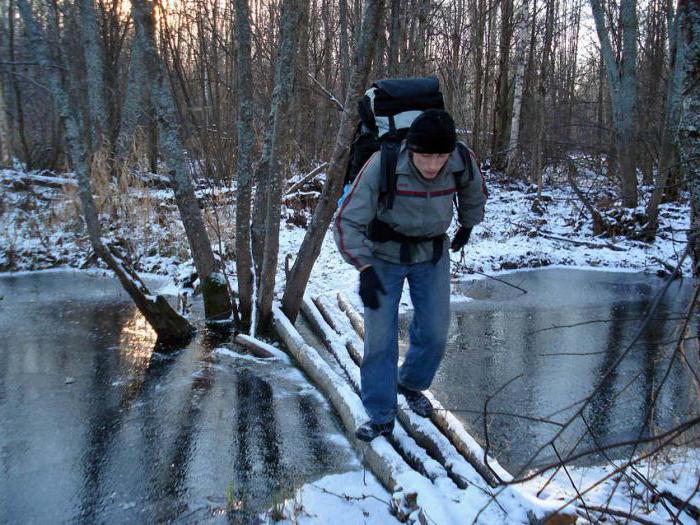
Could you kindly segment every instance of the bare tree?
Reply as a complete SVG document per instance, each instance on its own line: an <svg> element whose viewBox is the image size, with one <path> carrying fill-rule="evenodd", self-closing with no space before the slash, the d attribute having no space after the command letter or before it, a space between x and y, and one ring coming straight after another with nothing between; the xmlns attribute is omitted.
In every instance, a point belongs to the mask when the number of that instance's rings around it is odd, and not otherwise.
<svg viewBox="0 0 700 525"><path fill-rule="evenodd" d="M265 239L262 268L259 280L258 295L260 327L267 327L272 317L272 304L278 261L281 200L286 170L283 164L285 148L289 140L289 108L292 97L295 72L294 68L298 37L299 21L305 0L285 0L282 7L280 48L275 75L275 86L273 94L273 116L272 127L267 131L271 134L268 172L269 182L265 196L267 200L265 219Z"/></svg>
<svg viewBox="0 0 700 525"><path fill-rule="evenodd" d="M512 111L512 116L510 126L510 137L508 145L506 172L512 174L515 169L519 146L520 121L523 96L523 85L526 61L527 61L527 34L529 15L528 4L528 0L522 0L516 16L516 37L517 41L515 55L516 66L515 75L513 80L514 88Z"/></svg>
<svg viewBox="0 0 700 525"><path fill-rule="evenodd" d="M377 35L382 23L384 0L366 0L364 10L361 35L355 52L354 65L345 101L344 109L324 187L301 246L288 278L282 301L282 308L286 316L292 321L296 320L312 268L320 252L322 243L341 194L343 179L353 133L358 121L358 113L357 104L367 84Z"/></svg>
<svg viewBox="0 0 700 525"><path fill-rule="evenodd" d="M187 341L191 336L193 327L183 318L174 311L163 296L154 297L138 276L130 267L126 258L114 247L105 242L94 201L90 180L90 168L88 152L83 141L84 134L80 128L75 109L71 107L69 96L58 75L45 36L35 19L27 0L18 0L18 5L38 63L46 69L49 86L66 128L66 136L71 160L79 181L79 193L89 237L94 250L115 274L138 308L157 333L160 340L169 343Z"/></svg>
<svg viewBox="0 0 700 525"><path fill-rule="evenodd" d="M647 206L646 213L648 220L647 235L653 238L658 228L658 218L659 206L666 192L673 161L678 138L678 130L681 116L683 92L683 78L685 63L685 46L683 42L684 35L679 24L679 17L669 13L670 24L669 29L669 40L671 44L671 60L667 82L663 124L661 131L661 143L659 154L658 170L654 190ZM669 5L670 11L674 9Z"/></svg>
<svg viewBox="0 0 700 525"><path fill-rule="evenodd" d="M697 132L700 127L700 5L692 0L678 0L677 15L680 21L679 28L683 35L684 59L684 78L683 82L684 110L680 126L680 139L682 156L691 193L691 221L690 250L693 261L693 272L696 277L700 275L700 161L700 137Z"/></svg>
<svg viewBox="0 0 700 525"><path fill-rule="evenodd" d="M602 57L606 68L612 106L613 122L615 137L616 154L618 158L622 193L623 205L627 207L636 207L638 201L637 190L636 161L635 149L636 145L635 106L637 99L637 49L638 27L636 0L621 0L619 30L621 32L622 48L617 60L611 43L610 32L605 22L605 14L600 0L590 0L598 36L600 41Z"/></svg>
<svg viewBox="0 0 700 525"><path fill-rule="evenodd" d="M236 262L241 322L242 328L247 331L251 323L254 283L250 233L252 185L253 181L253 85L251 59L251 33L248 0L236 0L236 31L238 38L238 48L237 52L238 66L237 88L239 93L238 139L239 143L236 170L237 187L236 208Z"/></svg>
<svg viewBox="0 0 700 525"><path fill-rule="evenodd" d="M151 94L159 125L161 146L170 168L169 174L170 180L202 287L206 318L212 320L228 319L232 312L232 305L225 279L219 268L219 263L215 258L190 176L188 166L179 132L178 115L167 82L156 46L153 28L153 8L148 0L133 0L132 5L132 16L137 27L144 32L143 43L145 47L142 51L155 75L150 78L142 76L143 81L151 83Z"/></svg>

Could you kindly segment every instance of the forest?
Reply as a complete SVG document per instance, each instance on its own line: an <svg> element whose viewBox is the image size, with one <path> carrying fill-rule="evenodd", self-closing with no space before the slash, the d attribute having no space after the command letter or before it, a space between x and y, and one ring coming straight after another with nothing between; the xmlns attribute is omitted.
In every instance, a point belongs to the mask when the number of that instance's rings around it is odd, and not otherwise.
<svg viewBox="0 0 700 525"><path fill-rule="evenodd" d="M66 267L110 270L165 353L189 344L205 330L224 334L259 358L280 359L278 347L284 343L301 368L328 397L347 429L356 424L363 329L355 273L334 250L331 234L360 118L358 105L365 92L381 79L435 77L460 139L468 145L489 191L484 225L476 227L470 244L451 258L453 288L469 277L550 266L654 273L667 280L646 311L635 313L640 330L624 351L606 361L605 379L615 376L643 332L653 324L663 296L678 280L700 276L700 3L693 0L115 0L0 0L0 273ZM397 461L405 460L423 476L441 476L463 490L474 483L497 502L502 491L535 478L525 467L512 478L498 463L489 464L488 403L511 383L503 376L483 404L484 448L480 448L447 410L427 427L404 413L403 427L429 452L417 452L397 437L390 455L375 447L363 459L388 491L401 494L391 511L401 521L420 522L418 509L441 509L431 495L416 507ZM665 312L680 328L671 342L651 342L669 353L645 363L654 370L642 426L627 464L613 464L598 441L590 455L605 455L614 472L599 473L598 484L653 455L631 460L638 445L649 444L655 453L675 444L699 423L697 405L654 437L642 436L663 406L663 390L672 367L681 364L694 393L697 386L697 281L677 294L682 312ZM579 459L578 445L548 466L572 482L576 515L587 523L623 518L647 524L637 510L609 506L618 484L604 505L587 503L564 466ZM645 492L678 523L700 516L696 470L680 483L689 494L669 496L640 473ZM604 383L594 385L576 412L542 448L555 448L558 437L583 420L582 436L593 439L606 405L595 405ZM531 507L528 497L512 489L518 502L480 518L534 523L563 509L550 500ZM294 332L298 320L311 324L345 375L341 382ZM540 331L608 321L576 319L574 323L521 331L527 338ZM667 358L669 369L657 385L656 366ZM168 280L177 292L153 284L155 274ZM509 289L527 293L514 278L506 278ZM336 306L316 294L338 294ZM485 496L460 502L468 507Z"/></svg>

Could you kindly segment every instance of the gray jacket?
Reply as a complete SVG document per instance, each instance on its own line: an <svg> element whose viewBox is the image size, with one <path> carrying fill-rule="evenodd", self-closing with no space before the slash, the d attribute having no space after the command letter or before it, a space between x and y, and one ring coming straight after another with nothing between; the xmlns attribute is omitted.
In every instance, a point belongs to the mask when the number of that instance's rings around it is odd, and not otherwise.
<svg viewBox="0 0 700 525"><path fill-rule="evenodd" d="M485 202L488 194L476 160L470 150L474 178L471 182L460 153L455 149L439 174L432 181L425 178L416 170L404 142L401 148L396 166L397 188L393 208L388 210L380 195L381 176L380 167L380 153L376 153L369 159L358 175L336 214L334 222L334 237L340 252L344 259L358 268L371 263L373 257L400 264L400 243L395 241L373 242L367 238L367 226L375 217L386 223L401 234L414 237L432 237L444 235L451 223L453 215L453 196L457 194L458 221L461 226L471 227L483 221ZM427 241L411 245L411 263L425 262L433 259L433 242ZM456 187L457 179L454 172L464 171L459 180L459 188ZM449 247L445 241L444 251Z"/></svg>

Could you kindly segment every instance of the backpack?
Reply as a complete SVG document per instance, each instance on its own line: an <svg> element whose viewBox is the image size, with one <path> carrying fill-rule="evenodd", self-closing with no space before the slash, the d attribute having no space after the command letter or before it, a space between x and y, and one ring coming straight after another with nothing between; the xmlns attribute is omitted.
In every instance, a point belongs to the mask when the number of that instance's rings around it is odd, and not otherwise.
<svg viewBox="0 0 700 525"><path fill-rule="evenodd" d="M396 186L396 165L401 144L415 118L427 109L444 109L444 102L437 77L383 79L376 81L359 101L359 112L360 120L353 139L345 177L343 194L338 202L340 206L354 181L364 165L375 152L381 150L381 181L380 198L384 198L388 209L393 208ZM469 172L469 181L473 180L474 175L468 149L464 144L458 141L458 149ZM456 182L459 186L459 179L463 173L459 171Z"/></svg>

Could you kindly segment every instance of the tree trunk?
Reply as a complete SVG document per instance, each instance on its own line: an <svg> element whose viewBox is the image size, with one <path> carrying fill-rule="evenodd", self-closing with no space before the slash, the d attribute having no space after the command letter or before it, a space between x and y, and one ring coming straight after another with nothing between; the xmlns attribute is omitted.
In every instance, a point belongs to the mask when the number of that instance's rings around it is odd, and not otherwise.
<svg viewBox="0 0 700 525"><path fill-rule="evenodd" d="M266 193L267 201L265 221L265 239L262 269L259 279L258 296L257 295L259 323L263 329L267 329L271 320L274 291L278 263L281 198L286 179L285 175L287 171L283 165L285 158L284 154L289 138L288 124L289 108L293 93L295 72L294 67L298 38L299 20L302 10L302 0L285 0L282 9L280 45L275 74L275 83L272 102L274 118L270 146L269 169L269 185Z"/></svg>
<svg viewBox="0 0 700 525"><path fill-rule="evenodd" d="M253 120L253 85L251 59L251 33L248 0L236 0L236 32L238 36L237 62L238 66L237 84L239 109L238 122L238 154L236 170L237 187L236 206L236 261L241 321L242 330L249 330L252 316L254 281L250 233L251 207L251 197L253 177L253 141L254 137Z"/></svg>
<svg viewBox="0 0 700 525"><path fill-rule="evenodd" d="M510 89L509 79L510 48L513 35L513 0L502 0L501 5L501 22L499 48L499 71L496 80L496 94L494 123L492 141L492 164L494 168L501 170L505 167L506 156L503 151L506 147L508 119L508 106Z"/></svg>
<svg viewBox="0 0 700 525"><path fill-rule="evenodd" d="M340 75L341 85L338 91L344 101L347 92L350 73L349 44L347 13L348 7L347 0L339 0L339 6L340 54Z"/></svg>
<svg viewBox="0 0 700 525"><path fill-rule="evenodd" d="M514 87L512 114L510 129L510 138L508 146L506 171L510 176L515 172L518 156L521 112L523 95L523 85L527 53L528 28L529 12L528 0L522 0L516 20L517 28L516 61L516 67L515 76L513 81Z"/></svg>
<svg viewBox="0 0 700 525"><path fill-rule="evenodd" d="M11 136L7 119L7 114L5 100L3 81L2 75L0 75L0 167L3 166L10 167L12 159ZM3 19L1 12L0 14L0 20Z"/></svg>
<svg viewBox="0 0 700 525"><path fill-rule="evenodd" d="M486 13L485 0L474 0L474 4L472 25L473 29L472 40L472 46L475 48L473 65L474 71L474 98L473 109L474 113L472 142L472 146L477 156L483 158L482 139L481 118L483 102L483 76L484 72L483 64L484 30Z"/></svg>
<svg viewBox="0 0 700 525"><path fill-rule="evenodd" d="M693 0L678 0L677 16L679 20L678 26L683 33L685 52L684 50L685 61L683 87L684 104L683 113L680 125L680 136L681 156L685 166L687 179L691 194L691 224L689 237L690 247L693 263L693 276L700 277L700 240L698 236L700 231L700 164L697 159L700 158L700 110L700 4Z"/></svg>
<svg viewBox="0 0 700 525"><path fill-rule="evenodd" d="M620 63L616 61L610 39L609 32L604 19L605 15L600 0L590 0L601 48L602 57L606 67L613 111L613 122L615 134L615 142L621 180L621 190L623 205L627 207L637 207L637 201L635 107L636 101L637 84L636 75L638 23L636 9L636 0L621 0L620 9L620 29L622 41L622 49Z"/></svg>
<svg viewBox="0 0 700 525"><path fill-rule="evenodd" d="M190 178L188 164L184 154L184 148L179 133L180 129L176 109L155 44L154 25L152 6L148 0L132 0L132 15L135 25L143 31L145 36L143 53L156 75L150 79L151 94L159 126L160 145L169 166L169 176L193 258L201 283L207 320L221 320L229 318L232 313L232 305L225 279L219 270L219 265L214 256L196 195Z"/></svg>
<svg viewBox="0 0 700 525"><path fill-rule="evenodd" d="M545 28L545 34L542 49L542 56L536 91L534 99L535 108L534 127L535 133L531 163L530 181L537 186L537 196L540 196L542 188L542 171L544 167L543 157L545 137L545 118L547 87L553 34L555 14L555 4L554 0L547 0L546 5Z"/></svg>
<svg viewBox="0 0 700 525"><path fill-rule="evenodd" d="M82 38L86 63L88 91L90 95L87 102L88 107L90 138L93 152L97 152L102 147L103 143L109 140L108 111L105 96L105 79L103 50L100 44L100 37L94 0L80 0L80 8L82 28Z"/></svg>
<svg viewBox="0 0 700 525"><path fill-rule="evenodd" d="M14 4L15 0L9 0L8 7L8 40L9 58L12 63L10 68L12 89L14 94L14 98L16 109L16 121L17 131L22 149L22 156L27 170L33 169L33 165L31 151L27 138L24 114L24 105L22 93L19 84L17 75L15 45L15 22L16 18L14 10Z"/></svg>
<svg viewBox="0 0 700 525"><path fill-rule="evenodd" d="M163 296L154 297L132 269L127 266L125 257L104 242L90 183L90 170L87 151L82 140L83 134L74 110L70 104L68 94L60 81L53 65L52 55L46 43L46 39L35 20L27 0L17 0L18 4L37 62L46 69L48 85L66 129L66 138L72 163L78 179L79 187L79 195L90 240L95 252L114 272L127 292L135 302L136 306L156 332L161 342L170 344L190 340L194 328L173 310Z"/></svg>
<svg viewBox="0 0 700 525"><path fill-rule="evenodd" d="M360 41L356 50L354 66L332 157L324 187L294 264L288 278L282 301L282 307L285 314L292 321L296 320L312 268L320 252L321 246L340 196L350 144L358 119L357 104L367 85L377 34L381 26L384 4L383 0L366 0L364 10Z"/></svg>
<svg viewBox="0 0 700 525"><path fill-rule="evenodd" d="M664 110L664 122L662 130L658 169L654 190L647 206L646 213L648 221L647 235L653 239L658 228L658 208L666 192L670 173L674 169L675 153L678 137L678 132L681 115L683 92L683 69L685 65L685 47L682 40L683 36L679 23L677 15L670 29L673 44L671 54L670 73L667 82Z"/></svg>

